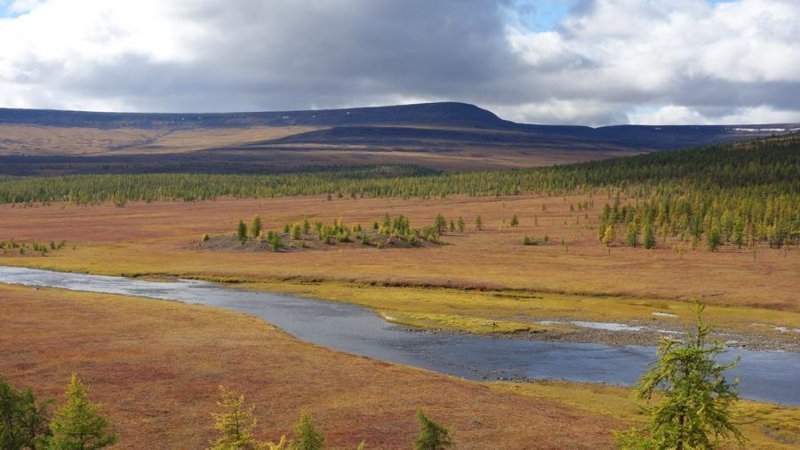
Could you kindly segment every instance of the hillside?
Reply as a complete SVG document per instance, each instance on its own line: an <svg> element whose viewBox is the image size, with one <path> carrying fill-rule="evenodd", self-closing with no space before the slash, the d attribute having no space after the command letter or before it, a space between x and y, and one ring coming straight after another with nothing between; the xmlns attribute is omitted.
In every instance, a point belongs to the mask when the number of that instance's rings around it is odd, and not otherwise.
<svg viewBox="0 0 800 450"><path fill-rule="evenodd" d="M600 159L800 131L800 124L721 126L613 126L595 127L521 124L501 119L491 112L469 104L447 102L395 106L303 111L179 114L119 113L12 109L0 109L0 175L39 175L84 173L199 172L277 172L319 167L373 164L414 164L430 168L449 170L497 169L540 166Z"/></svg>

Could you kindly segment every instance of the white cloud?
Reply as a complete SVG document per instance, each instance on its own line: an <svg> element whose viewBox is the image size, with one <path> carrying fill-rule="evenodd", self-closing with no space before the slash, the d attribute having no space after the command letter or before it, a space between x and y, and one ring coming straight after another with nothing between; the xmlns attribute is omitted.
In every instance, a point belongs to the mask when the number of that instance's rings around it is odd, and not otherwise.
<svg viewBox="0 0 800 450"><path fill-rule="evenodd" d="M691 124L702 125L708 124L711 122L696 110L690 107L677 105L667 105L653 110L637 113L633 113L629 114L629 122L633 124L650 125L656 124L665 125L687 125Z"/></svg>
<svg viewBox="0 0 800 450"><path fill-rule="evenodd" d="M510 0L403 0L237 0L16 0L6 8L17 15L0 19L0 106L169 111L213 111L325 108L413 101L458 100L488 106L506 118L528 122L602 124L630 121L657 123L715 123L731 120L800 121L800 0L743 0L712 5L705 0L582 0L555 30L533 32L510 10L516 3Z"/></svg>

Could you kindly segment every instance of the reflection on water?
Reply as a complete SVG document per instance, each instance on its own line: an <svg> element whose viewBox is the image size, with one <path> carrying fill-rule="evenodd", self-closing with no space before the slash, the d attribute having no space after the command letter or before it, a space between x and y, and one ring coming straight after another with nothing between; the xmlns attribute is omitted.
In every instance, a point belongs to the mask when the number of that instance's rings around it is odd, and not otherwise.
<svg viewBox="0 0 800 450"><path fill-rule="evenodd" d="M331 348L387 361L401 363L472 379L557 379L630 385L634 383L650 361L655 358L655 348L642 346L612 346L601 344L575 344L408 331L385 321L370 310L352 305L299 298L294 296L259 292L240 291L212 283L184 280L165 282L144 281L125 278L66 273L0 266L0 282L36 286L45 286L84 291L141 296L228 308L262 318L300 339ZM733 350L724 356L725 361L741 355L741 363L732 373L741 379L740 388L743 397L790 404L800 404L800 390L797 383L800 372L800 354L791 353Z"/></svg>

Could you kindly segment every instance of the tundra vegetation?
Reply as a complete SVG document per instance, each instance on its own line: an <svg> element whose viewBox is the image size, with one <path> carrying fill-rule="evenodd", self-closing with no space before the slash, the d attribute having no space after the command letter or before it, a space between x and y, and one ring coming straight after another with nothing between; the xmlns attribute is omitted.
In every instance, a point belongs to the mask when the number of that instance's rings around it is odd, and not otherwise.
<svg viewBox="0 0 800 450"><path fill-rule="evenodd" d="M598 238L608 245L615 244L617 235L625 237L623 243L637 247L639 235L645 248L652 248L674 238L698 247L704 239L709 250L717 250L720 245L752 246L762 242L777 247L800 243L800 136L787 136L742 143L720 145L561 166L514 170L440 173L411 166L377 166L277 175L145 174L9 178L0 183L0 203L29 204L67 201L82 204L113 202L122 205L129 201L206 200L222 197L259 198L306 195L335 194L337 198L434 198L454 195L485 196L517 195L523 193L537 193L555 196L571 193L586 193L590 199L576 206L577 211L592 209L600 196L612 197L614 201L603 206ZM608 227L629 231L610 236ZM475 230L483 228L479 220L475 220Z"/></svg>
<svg viewBox="0 0 800 450"><path fill-rule="evenodd" d="M12 238L7 240L0 240L0 251L2 255L12 255L16 254L23 255L35 255L44 256L54 251L60 250L67 246L67 242L65 240L45 242L35 241L30 242L18 241Z"/></svg>

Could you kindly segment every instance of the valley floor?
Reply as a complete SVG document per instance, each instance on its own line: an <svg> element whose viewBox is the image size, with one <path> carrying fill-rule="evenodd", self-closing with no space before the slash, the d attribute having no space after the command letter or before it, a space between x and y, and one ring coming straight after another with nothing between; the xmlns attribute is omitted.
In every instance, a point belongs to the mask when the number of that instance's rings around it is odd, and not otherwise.
<svg viewBox="0 0 800 450"><path fill-rule="evenodd" d="M331 199L310 197L194 202L133 203L121 208L110 205L0 206L0 239L27 242L67 241L65 248L42 255L31 251L21 256L16 249L0 249L0 264L102 274L150 277L182 277L234 283L246 288L288 292L324 299L356 303L376 309L389 320L422 328L492 334L503 333L544 339L622 343L653 343L664 334L652 330L680 331L692 320L691 305L695 297L708 304L707 315L730 345L796 351L800 350L800 311L796 274L800 272L800 252L796 249L737 249L727 245L715 253L670 240L653 250L601 245L597 239L597 213L609 199L598 194L561 197L526 195L499 198L395 199ZM303 220L331 222L337 219L369 227L385 215L407 214L413 227L431 224L438 213L453 221L462 216L467 224L465 232L446 232L442 237L444 245L421 248L371 248L357 243L289 249L276 253L243 249L211 250L200 248L201 235L232 235L240 218L247 222L258 213L267 229L280 230L284 224ZM575 326L576 321L611 322L639 328L640 332L604 332ZM595 207L579 212L574 206L591 200ZM525 235L531 236L539 245L521 245ZM516 213L521 225L511 228L509 220ZM482 217L483 230L474 230L476 217Z"/></svg>
<svg viewBox="0 0 800 450"><path fill-rule="evenodd" d="M336 352L296 340L259 319L229 311L174 302L118 296L0 285L0 310L4 319L0 332L0 370L13 384L33 387L40 397L59 397L71 373L76 372L91 388L92 398L100 402L120 436L118 448L203 448L213 435L210 412L214 411L218 384L244 392L247 402L256 406L260 438L275 440L290 429L302 409L315 416L331 448L353 448L364 438L370 448L407 448L417 432L413 413L420 408L453 431L459 448L610 448L613 430L626 428L642 421L627 388L559 383L478 383ZM743 401L737 409L751 448L789 448L800 443L800 409Z"/></svg>

